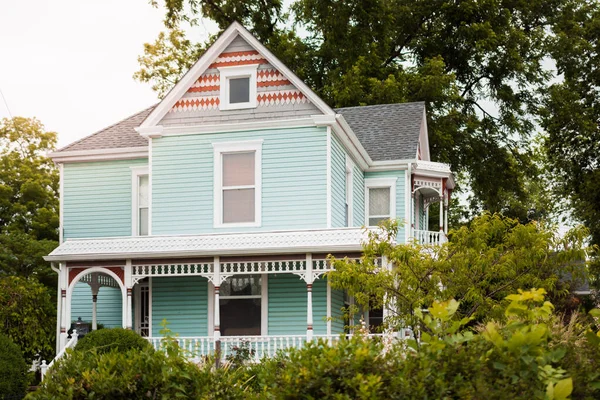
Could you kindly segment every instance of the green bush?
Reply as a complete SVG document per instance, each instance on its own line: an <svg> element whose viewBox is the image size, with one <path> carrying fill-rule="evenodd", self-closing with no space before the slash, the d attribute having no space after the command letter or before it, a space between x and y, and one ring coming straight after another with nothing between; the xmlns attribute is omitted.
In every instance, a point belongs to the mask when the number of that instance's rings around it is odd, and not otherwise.
<svg viewBox="0 0 600 400"><path fill-rule="evenodd" d="M6 335L0 334L0 399L5 398L17 398L24 395L30 379L28 372L28 366L24 359L20 348Z"/></svg>
<svg viewBox="0 0 600 400"><path fill-rule="evenodd" d="M31 400L44 399L86 399L90 398L109 399L167 399L176 398L205 399L247 399L244 387L240 382L248 381L243 370L224 369L214 370L214 360L208 360L207 363L199 366L187 361L184 355L175 342L171 342L163 351L154 351L147 348L143 350L134 349L124 352L97 353L94 348L88 352L68 351L67 356L50 369L39 389L27 397Z"/></svg>
<svg viewBox="0 0 600 400"><path fill-rule="evenodd" d="M75 351L88 351L94 349L99 353L105 353L114 350L121 352L125 352L132 349L141 350L152 349L152 346L149 342L134 331L121 328L112 328L108 329L97 330L89 333L81 339L80 339L75 347Z"/></svg>

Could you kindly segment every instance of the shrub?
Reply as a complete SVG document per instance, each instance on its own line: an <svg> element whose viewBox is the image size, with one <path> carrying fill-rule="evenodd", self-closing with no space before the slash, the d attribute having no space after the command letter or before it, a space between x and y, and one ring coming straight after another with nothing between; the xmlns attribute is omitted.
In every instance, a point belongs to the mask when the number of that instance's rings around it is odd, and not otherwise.
<svg viewBox="0 0 600 400"><path fill-rule="evenodd" d="M19 396L24 396L30 377L28 373L28 366L24 359L20 348L6 335L0 334L0 398L19 398Z"/></svg>
<svg viewBox="0 0 600 400"><path fill-rule="evenodd" d="M108 329L97 330L89 333L81 339L80 339L75 347L75 351L87 351L94 349L98 353L105 353L114 350L121 352L125 352L132 349L141 350L152 349L152 346L149 342L134 331L121 328L112 328Z"/></svg>
<svg viewBox="0 0 600 400"><path fill-rule="evenodd" d="M98 353L94 348L87 352L69 351L64 359L59 360L49 371L39 389L27 398L31 400L55 398L68 400L73 399L103 398L110 399L168 399L172 398L211 399L247 399L243 384L248 378L242 375L244 370L225 369L213 370L214 363L210 361L199 366L187 361L176 343L172 342L166 346L165 351L154 351L148 348L143 350L133 349L123 352Z"/></svg>

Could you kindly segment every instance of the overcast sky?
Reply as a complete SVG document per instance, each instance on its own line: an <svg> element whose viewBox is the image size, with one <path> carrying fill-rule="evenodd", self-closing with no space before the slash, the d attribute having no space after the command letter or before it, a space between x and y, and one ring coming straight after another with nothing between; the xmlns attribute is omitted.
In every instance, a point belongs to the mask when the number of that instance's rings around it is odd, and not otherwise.
<svg viewBox="0 0 600 400"><path fill-rule="evenodd" d="M142 52L144 43L153 41L163 28L162 22L163 12L150 6L146 0L0 0L0 90L4 94L9 111L0 97L0 118L12 116L37 117L49 130L58 132L59 148L116 122L157 102L157 98L149 84L135 82L131 76L139 67L136 59Z"/></svg>

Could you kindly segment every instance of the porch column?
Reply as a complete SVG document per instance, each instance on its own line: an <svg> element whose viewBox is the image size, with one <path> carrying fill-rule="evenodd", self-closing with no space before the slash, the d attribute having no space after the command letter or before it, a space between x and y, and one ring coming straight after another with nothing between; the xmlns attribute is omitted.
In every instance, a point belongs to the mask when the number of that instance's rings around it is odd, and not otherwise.
<svg viewBox="0 0 600 400"><path fill-rule="evenodd" d="M126 306L126 312L125 329L131 330L133 325L132 320L133 313L132 312L132 288L133 284L132 279L132 265L131 260L126 260L125 268L124 272L125 272L126 300L127 305Z"/></svg>
<svg viewBox="0 0 600 400"><path fill-rule="evenodd" d="M307 294L307 341L313 340L313 318L312 295L313 273L312 254L308 253L306 255L306 272Z"/></svg>
<svg viewBox="0 0 600 400"><path fill-rule="evenodd" d="M384 302L382 311L384 322L390 314L388 304L388 298L387 294L385 295L384 296ZM389 271L391 270L391 266L389 262L388 261L387 257L382 255L381 262L382 262L382 266L385 270ZM368 322L370 321L366 321L369 326Z"/></svg>
<svg viewBox="0 0 600 400"><path fill-rule="evenodd" d="M443 232L444 230L444 216L443 218L444 210L444 205L443 196L440 196L439 215L439 228L440 232Z"/></svg>
<svg viewBox="0 0 600 400"><path fill-rule="evenodd" d="M60 271L59 282L61 297L60 333L59 348L61 350L65 347L67 340L67 306L70 307L71 304L67 305L67 294L68 274L66 263L60 263Z"/></svg>
<svg viewBox="0 0 600 400"><path fill-rule="evenodd" d="M95 293L93 290L92 295L92 331L96 331L97 329L97 290Z"/></svg>
<svg viewBox="0 0 600 400"><path fill-rule="evenodd" d="M448 205L446 204L444 208L445 208L445 212L444 214L445 216L444 231L447 235L448 231Z"/></svg>
<svg viewBox="0 0 600 400"><path fill-rule="evenodd" d="M214 261L214 275L213 279L214 287L214 337L215 341L220 341L220 305L219 300L220 282L220 258L215 256Z"/></svg>

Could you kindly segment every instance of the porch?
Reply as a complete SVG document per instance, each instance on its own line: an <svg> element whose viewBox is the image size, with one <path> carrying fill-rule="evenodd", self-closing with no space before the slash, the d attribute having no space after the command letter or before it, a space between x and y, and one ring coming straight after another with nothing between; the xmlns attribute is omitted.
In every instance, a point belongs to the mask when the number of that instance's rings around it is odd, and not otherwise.
<svg viewBox="0 0 600 400"><path fill-rule="evenodd" d="M214 336L194 337L174 337L170 339L177 341L178 345L189 359L198 362L205 356L214 356L216 347L220 347L220 359L226 361L229 356L235 355L237 349L244 348L250 350L251 361L258 362L262 359L276 356L280 352L285 352L294 348L300 348L310 341L316 342L323 341L334 344L343 337L348 338L353 335L336 334L338 335L313 335L311 340L307 335L276 335L254 336L222 336L217 340ZM405 329L399 332L383 333L371 333L364 336L369 340L392 341L404 340L409 338L413 335L409 329ZM164 349L167 338L163 337L149 337L147 339L157 351Z"/></svg>

